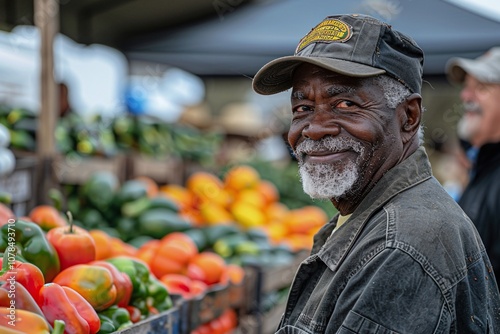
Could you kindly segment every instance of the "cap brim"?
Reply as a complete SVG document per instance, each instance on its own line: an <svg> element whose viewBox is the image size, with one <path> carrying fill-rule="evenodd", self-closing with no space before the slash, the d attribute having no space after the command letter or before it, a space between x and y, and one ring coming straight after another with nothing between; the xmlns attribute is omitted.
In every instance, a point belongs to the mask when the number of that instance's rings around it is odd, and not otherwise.
<svg viewBox="0 0 500 334"><path fill-rule="evenodd" d="M472 59L456 58L452 58L447 62L446 67L446 73L449 81L457 83L463 83L465 79L466 74L470 74L478 80L488 82L488 78L490 74L491 69L483 64Z"/></svg>
<svg viewBox="0 0 500 334"><path fill-rule="evenodd" d="M253 89L258 93L264 95L269 95L278 93L286 90L292 87L292 79L294 69L301 64L306 63L310 63L340 74L353 77L370 77L386 73L385 70L358 63L344 60L320 57L288 56L273 60L262 67L253 78Z"/></svg>

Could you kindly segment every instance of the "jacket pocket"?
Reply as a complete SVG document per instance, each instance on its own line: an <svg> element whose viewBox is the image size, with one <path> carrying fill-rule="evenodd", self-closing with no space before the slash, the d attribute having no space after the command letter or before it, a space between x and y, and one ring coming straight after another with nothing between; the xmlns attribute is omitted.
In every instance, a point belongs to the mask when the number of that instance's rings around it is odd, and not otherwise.
<svg viewBox="0 0 500 334"><path fill-rule="evenodd" d="M400 333L391 330L351 310L337 332L337 334L398 334Z"/></svg>

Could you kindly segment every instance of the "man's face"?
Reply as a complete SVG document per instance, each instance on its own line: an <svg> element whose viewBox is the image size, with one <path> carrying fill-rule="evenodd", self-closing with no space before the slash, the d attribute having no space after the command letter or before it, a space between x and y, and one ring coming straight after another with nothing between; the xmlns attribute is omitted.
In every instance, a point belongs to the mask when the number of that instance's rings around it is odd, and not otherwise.
<svg viewBox="0 0 500 334"><path fill-rule="evenodd" d="M386 106L386 102L382 88L375 84L373 79L347 77L309 64L302 64L294 73L291 102L292 106L292 120L288 136L288 140L298 159L304 191L314 198L331 199L337 207L338 202L352 202L355 207L387 170L397 164L402 154L403 147L400 126L394 111Z"/></svg>
<svg viewBox="0 0 500 334"><path fill-rule="evenodd" d="M479 147L487 143L500 141L500 84L488 84L482 83L470 75L467 75L460 95L461 99L464 104L464 114L458 125L458 133L460 137L468 141L474 146Z"/></svg>

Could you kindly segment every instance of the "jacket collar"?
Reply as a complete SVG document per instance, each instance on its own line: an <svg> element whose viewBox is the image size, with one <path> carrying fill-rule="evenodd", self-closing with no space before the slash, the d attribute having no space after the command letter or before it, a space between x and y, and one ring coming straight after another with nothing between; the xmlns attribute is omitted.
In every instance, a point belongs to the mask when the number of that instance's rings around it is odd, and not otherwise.
<svg viewBox="0 0 500 334"><path fill-rule="evenodd" d="M426 153L424 148L420 147L410 156L398 165L389 170L379 181L363 200L352 214L349 220L342 226L330 237L338 217L338 215L333 218L318 234L315 238L315 244L311 253L318 253L318 255L327 265L331 270L335 270L341 263L355 242L366 223L374 213L387 202L398 194L432 177L432 170Z"/></svg>

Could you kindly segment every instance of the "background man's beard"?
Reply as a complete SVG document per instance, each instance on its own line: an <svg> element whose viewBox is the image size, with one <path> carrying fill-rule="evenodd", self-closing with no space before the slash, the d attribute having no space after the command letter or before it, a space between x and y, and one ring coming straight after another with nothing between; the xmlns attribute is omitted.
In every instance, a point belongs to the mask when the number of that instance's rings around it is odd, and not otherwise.
<svg viewBox="0 0 500 334"><path fill-rule="evenodd" d="M304 192L314 199L337 199L352 189L358 179L359 174L357 165L353 161L349 161L348 163L340 168L330 164L310 164L299 162L299 168L300 178L302 182Z"/></svg>
<svg viewBox="0 0 500 334"><path fill-rule="evenodd" d="M458 137L464 140L468 141L472 141L479 131L481 120L482 115L480 106L476 103L471 102L467 103L464 103L464 107L465 111L464 114L457 124L457 133Z"/></svg>
<svg viewBox="0 0 500 334"><path fill-rule="evenodd" d="M468 141L473 141L474 137L478 134L481 121L481 115L477 114L471 115L464 115L459 121L457 125L457 134L459 138Z"/></svg>

